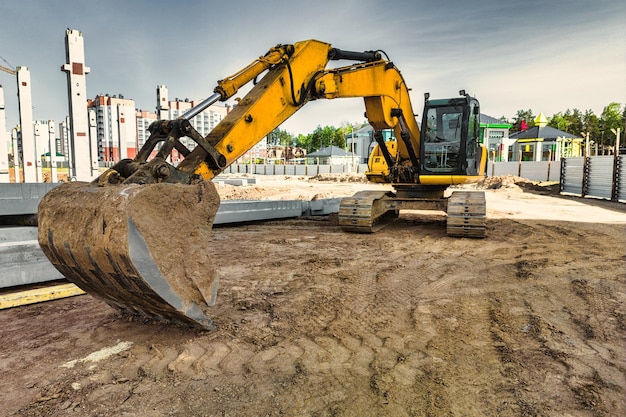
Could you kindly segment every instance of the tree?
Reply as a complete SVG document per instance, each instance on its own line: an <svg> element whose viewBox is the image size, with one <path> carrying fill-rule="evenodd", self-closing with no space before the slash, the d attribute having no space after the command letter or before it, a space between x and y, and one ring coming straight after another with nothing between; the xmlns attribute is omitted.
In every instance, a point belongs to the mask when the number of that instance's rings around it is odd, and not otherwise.
<svg viewBox="0 0 626 417"><path fill-rule="evenodd" d="M562 131L567 132L569 127L569 122L564 116L561 112L554 114L550 119L548 123L548 127L549 126Z"/></svg>
<svg viewBox="0 0 626 417"><path fill-rule="evenodd" d="M565 117L569 120L569 129L571 129L567 132L576 135L580 135L584 130L583 122L582 118L582 114L579 109L574 109L570 112L569 108L565 113Z"/></svg>
<svg viewBox="0 0 626 417"><path fill-rule="evenodd" d="M311 142L311 134L307 135L299 134L295 139L295 146L301 148L303 148L307 150L308 153L311 148L310 144Z"/></svg>
<svg viewBox="0 0 626 417"><path fill-rule="evenodd" d="M568 109L563 113L559 112L552 116L549 121L548 125L562 131L575 135L579 135L585 130L583 120L583 116L580 110L576 109L572 110Z"/></svg>
<svg viewBox="0 0 626 417"><path fill-rule="evenodd" d="M269 146L281 146L286 147L291 146L293 142L293 138L291 134L284 130L276 128L271 132L267 136L267 141Z"/></svg>
<svg viewBox="0 0 626 417"><path fill-rule="evenodd" d="M623 131L625 127L625 122L626 108L621 112L620 103L613 102L606 106L603 110L600 123L602 134L609 146L615 146L616 135L610 130L619 128Z"/></svg>
<svg viewBox="0 0 626 417"><path fill-rule="evenodd" d="M518 110L513 120L513 131L521 131L534 126L535 125L534 121L535 117L531 109L526 110Z"/></svg>
<svg viewBox="0 0 626 417"><path fill-rule="evenodd" d="M592 110L588 109L584 114L582 118L582 132L588 132L591 140L593 140L596 144L600 144L604 150L603 136L600 129L600 119L596 116Z"/></svg>
<svg viewBox="0 0 626 417"><path fill-rule="evenodd" d="M343 149L345 145L345 139L341 129L330 126L326 126L324 127L318 126L312 134L307 148L307 152L311 152L329 146L336 146Z"/></svg>

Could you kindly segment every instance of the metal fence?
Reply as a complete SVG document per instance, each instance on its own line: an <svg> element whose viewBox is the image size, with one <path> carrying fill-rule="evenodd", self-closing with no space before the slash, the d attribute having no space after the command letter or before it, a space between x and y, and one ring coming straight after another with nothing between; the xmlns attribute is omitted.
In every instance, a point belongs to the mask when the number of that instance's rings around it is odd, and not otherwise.
<svg viewBox="0 0 626 417"><path fill-rule="evenodd" d="M501 162L496 162L490 161L487 170L487 175L492 176L512 175L528 179L534 181L559 181L560 177L560 163L557 161L523 161Z"/></svg>
<svg viewBox="0 0 626 417"><path fill-rule="evenodd" d="M615 201L626 202L626 155L619 156L599 156L572 158L566 158L561 161L561 174L560 189L561 193L575 195L585 197L591 197L611 200Z"/></svg>
<svg viewBox="0 0 626 417"><path fill-rule="evenodd" d="M368 169L367 164L349 165L310 165L254 164L232 164L223 172L231 174L287 175L315 176L320 174L351 173L365 173ZM559 181L560 171L560 162L556 161L524 161L520 162L489 162L487 169L487 175L492 176L513 175L529 179L533 181Z"/></svg>
<svg viewBox="0 0 626 417"><path fill-rule="evenodd" d="M349 165L299 165L265 164L231 164L223 173L238 174L280 175L289 175L312 176L323 174L350 173L365 173L367 170L367 164Z"/></svg>

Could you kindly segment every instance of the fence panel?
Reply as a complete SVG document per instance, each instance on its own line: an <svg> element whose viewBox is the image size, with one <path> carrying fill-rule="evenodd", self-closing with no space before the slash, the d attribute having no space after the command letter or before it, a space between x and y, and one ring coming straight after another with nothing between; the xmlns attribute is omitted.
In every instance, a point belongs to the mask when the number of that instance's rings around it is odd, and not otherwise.
<svg viewBox="0 0 626 417"><path fill-rule="evenodd" d="M613 156L596 156L594 157L587 158L587 168L586 187L585 194L588 196L608 199L612 199L614 163L615 159Z"/></svg>
<svg viewBox="0 0 626 417"><path fill-rule="evenodd" d="M549 177L549 171L551 166L549 161L533 161L522 163L520 167L520 177L529 179L532 181L547 181Z"/></svg>
<svg viewBox="0 0 626 417"><path fill-rule="evenodd" d="M614 176L617 183L615 187L616 189L616 193L615 200L622 202L626 202L626 155L620 155L617 161L617 171Z"/></svg>
<svg viewBox="0 0 626 417"><path fill-rule="evenodd" d="M551 161L550 164L549 174L548 177L548 181L551 181L560 182L561 176L561 165L560 161Z"/></svg>
<svg viewBox="0 0 626 417"><path fill-rule="evenodd" d="M363 173L363 174L368 171L368 165L366 164L359 164L357 167L357 173Z"/></svg>
<svg viewBox="0 0 626 417"><path fill-rule="evenodd" d="M583 195L583 185L585 158L567 158L562 160L561 179L560 189L562 193L566 193L578 195Z"/></svg>
<svg viewBox="0 0 626 417"><path fill-rule="evenodd" d="M318 170L318 173L321 174L327 174L331 173L331 165L319 165L317 166Z"/></svg>
<svg viewBox="0 0 626 417"><path fill-rule="evenodd" d="M493 176L497 176L512 175L517 176L519 171L519 162L498 162L496 163L491 163L490 169L488 169L488 175Z"/></svg>
<svg viewBox="0 0 626 417"><path fill-rule="evenodd" d="M271 164L266 165L232 164L223 172L233 174L285 175L314 176L319 174L340 173L365 173L368 169L367 164L359 164L355 166L345 165L293 165ZM556 161L513 161L509 162L488 162L487 176L498 176L511 175L529 179L533 181L560 181L561 171L560 162ZM563 192L582 195L583 191L582 177L585 170L583 163L583 158L568 158L565 167L569 177L565 179ZM598 194L604 199L607 194L606 186L603 179L606 174L605 170L608 166L612 157L592 157L592 174L601 176L596 180L595 176L591 178L591 193ZM626 178L618 181L618 188L617 192L623 200L626 193ZM625 167L626 162L622 156L620 166ZM593 160L595 158L605 158L602 162Z"/></svg>

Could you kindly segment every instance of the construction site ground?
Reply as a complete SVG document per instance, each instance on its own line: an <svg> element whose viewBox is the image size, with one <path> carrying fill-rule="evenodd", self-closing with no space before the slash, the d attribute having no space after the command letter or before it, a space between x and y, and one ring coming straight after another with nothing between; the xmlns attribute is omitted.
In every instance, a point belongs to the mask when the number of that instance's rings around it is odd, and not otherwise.
<svg viewBox="0 0 626 417"><path fill-rule="evenodd" d="M626 416L626 207L620 203L560 196L550 187L540 187L510 177L485 180L488 214L486 239L447 238L443 212L403 212L398 221L375 234L351 234L340 231L335 217L278 220L213 229L213 238L206 245L221 281L216 304L211 310L216 331L201 331L154 323L143 323L123 317L101 301L86 295L0 311L0 415L41 416ZM359 190L386 187L364 183L354 175L313 178L258 177L259 184L245 187L217 186L223 199L304 199L346 196Z"/></svg>

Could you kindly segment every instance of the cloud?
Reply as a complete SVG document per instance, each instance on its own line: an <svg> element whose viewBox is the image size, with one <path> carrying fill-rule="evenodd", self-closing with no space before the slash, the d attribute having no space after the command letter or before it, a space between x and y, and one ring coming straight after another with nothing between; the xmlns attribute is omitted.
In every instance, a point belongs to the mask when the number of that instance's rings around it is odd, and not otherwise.
<svg viewBox="0 0 626 417"><path fill-rule="evenodd" d="M224 2L186 1L182 3L140 0L130 2L118 0L103 2L23 0L0 4L0 54L14 65L26 65L31 69L35 118L61 120L67 112L65 77L58 69L65 61L63 37L67 27L82 31L85 39L86 64L92 69L87 78L88 97L100 94L121 94L136 101L138 109L153 110L155 106L155 87L160 84L168 85L170 97L200 99L209 95L218 80L242 68L275 44L314 38L331 43L338 48L352 50L383 49L401 70L412 92L415 108L421 107L423 93L427 91L438 97L453 95L463 88L477 95L483 107L496 116L513 116L518 109L533 108L548 114L575 107L594 110L597 114L611 101L623 102L626 92L626 3L616 0L566 0L557 3L529 0L522 4L492 0L470 2L459 0L436 2L417 0L378 1L374 0L326 1L252 1ZM337 125L343 121L362 121L362 102L356 100L343 104L310 104L287 123L297 133L322 125ZM17 124L16 82L7 74L0 72L0 83L4 86L8 128Z"/></svg>

